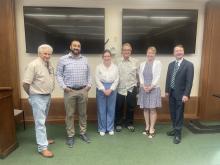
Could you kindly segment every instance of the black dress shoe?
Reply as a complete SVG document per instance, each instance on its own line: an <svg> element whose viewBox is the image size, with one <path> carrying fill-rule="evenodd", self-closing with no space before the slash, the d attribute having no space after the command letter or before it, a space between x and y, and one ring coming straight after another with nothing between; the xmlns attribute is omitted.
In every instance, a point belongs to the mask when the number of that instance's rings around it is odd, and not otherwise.
<svg viewBox="0 0 220 165"><path fill-rule="evenodd" d="M174 136L173 143L175 144L179 144L181 141L181 137L179 136Z"/></svg>
<svg viewBox="0 0 220 165"><path fill-rule="evenodd" d="M70 147L68 148L72 148L74 144L74 137L67 137L66 144Z"/></svg>
<svg viewBox="0 0 220 165"><path fill-rule="evenodd" d="M84 142L89 143L91 142L87 135L85 134L80 134L80 137Z"/></svg>
<svg viewBox="0 0 220 165"><path fill-rule="evenodd" d="M167 132L167 136L174 136L175 134L175 130L172 130Z"/></svg>
<svg viewBox="0 0 220 165"><path fill-rule="evenodd" d="M118 132L121 132L122 130L122 126L121 125L117 125L115 129L117 133Z"/></svg>

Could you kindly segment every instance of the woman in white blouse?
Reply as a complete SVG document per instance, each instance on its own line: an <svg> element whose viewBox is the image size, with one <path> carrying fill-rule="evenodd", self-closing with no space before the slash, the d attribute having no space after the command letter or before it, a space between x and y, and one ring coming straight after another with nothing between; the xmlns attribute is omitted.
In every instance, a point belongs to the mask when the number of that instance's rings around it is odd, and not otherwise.
<svg viewBox="0 0 220 165"><path fill-rule="evenodd" d="M155 125L157 118L157 114L156 109L161 107L161 91L158 83L160 78L162 65L160 61L156 60L155 61L156 49L155 47L149 47L146 52L146 61L142 63L141 62L139 73L140 85L140 89L138 101L138 105L140 105L140 108L144 110L144 115L146 127L145 125L145 131L142 133L148 135L149 138L152 138L155 134Z"/></svg>
<svg viewBox="0 0 220 165"><path fill-rule="evenodd" d="M114 120L115 112L116 94L116 90L119 80L119 76L118 69L116 65L112 63L112 55L110 51L109 50L105 50L102 56L103 62L96 67L96 74L95 78L97 90L96 91L96 96L98 111L98 130L101 136L104 136L107 131L110 135L114 135Z"/></svg>

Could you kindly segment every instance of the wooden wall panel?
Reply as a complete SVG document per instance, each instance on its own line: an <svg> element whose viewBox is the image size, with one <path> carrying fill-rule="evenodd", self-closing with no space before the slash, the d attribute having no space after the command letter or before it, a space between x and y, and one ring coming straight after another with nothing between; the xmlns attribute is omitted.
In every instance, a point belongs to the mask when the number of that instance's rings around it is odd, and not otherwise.
<svg viewBox="0 0 220 165"><path fill-rule="evenodd" d="M0 55L0 87L12 87L13 89L13 101L14 107L19 108L20 106L20 92L19 83L20 85L19 77L17 49L16 33L15 22L16 24L15 17L15 5L14 0L1 0L0 3Z"/></svg>
<svg viewBox="0 0 220 165"><path fill-rule="evenodd" d="M17 147L17 144L15 126L14 115L12 103L12 88L5 88L7 87L2 88L0 87L0 128L0 158L4 158L5 157Z"/></svg>
<svg viewBox="0 0 220 165"><path fill-rule="evenodd" d="M219 70L220 60L219 48L220 38L220 2L215 2L213 1L206 4L205 21L204 38L203 43L203 51L201 69L199 93L199 104L198 115L201 119L206 120L220 120L220 99L213 97L213 94L220 94L220 68Z"/></svg>
<svg viewBox="0 0 220 165"><path fill-rule="evenodd" d="M53 123L64 123L65 113L64 105L63 100L62 98L55 98L53 99L52 99L50 111L49 110L48 122ZM195 119L197 118L197 114L198 98L196 97L192 97L188 103L186 104L185 111L185 118L190 119ZM158 120L161 121L169 121L170 118L168 106L168 99L164 98L163 97L162 102L163 105L162 109L158 110ZM88 121L95 121L97 120L97 116L96 99L94 98L90 98L88 104ZM26 122L33 122L32 111L27 99L21 99L21 106L22 108L25 112L25 118ZM134 116L136 121L144 121L142 110L141 111L138 107L135 111L135 116Z"/></svg>

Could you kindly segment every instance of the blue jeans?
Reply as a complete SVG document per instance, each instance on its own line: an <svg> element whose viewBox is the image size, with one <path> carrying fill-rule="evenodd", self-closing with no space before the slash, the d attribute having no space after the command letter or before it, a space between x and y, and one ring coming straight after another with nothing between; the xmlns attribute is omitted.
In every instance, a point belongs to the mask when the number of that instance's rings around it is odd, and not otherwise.
<svg viewBox="0 0 220 165"><path fill-rule="evenodd" d="M117 92L116 91L112 91L112 92L109 96L105 96L103 92L104 91L96 90L96 95L98 111L98 131L101 132L106 132L113 131L114 129L114 122L115 110L116 96ZM109 89L112 83L103 83L103 84L105 87L105 89Z"/></svg>
<svg viewBox="0 0 220 165"><path fill-rule="evenodd" d="M34 94L29 96L29 102L32 107L33 115L35 123L36 140L37 142L38 148L38 152L42 152L43 150L47 149L48 145L47 135L46 131L46 127L45 124L46 120L49 110L51 98L51 95L44 95L38 94Z"/></svg>

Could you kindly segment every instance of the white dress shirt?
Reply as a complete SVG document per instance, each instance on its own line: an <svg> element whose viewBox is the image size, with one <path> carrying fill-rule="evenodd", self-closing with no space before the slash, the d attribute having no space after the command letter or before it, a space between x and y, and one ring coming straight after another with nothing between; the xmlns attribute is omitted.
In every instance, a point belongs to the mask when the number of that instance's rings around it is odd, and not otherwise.
<svg viewBox="0 0 220 165"><path fill-rule="evenodd" d="M105 88L103 84L104 83L112 83L111 87L110 88L111 90L115 90L117 87L119 80L119 75L118 68L115 64L111 63L112 64L108 67L107 67L102 63L100 64L96 67L96 76L95 74L96 87L100 90L105 90Z"/></svg>
<svg viewBox="0 0 220 165"><path fill-rule="evenodd" d="M183 58L179 59L181 60L176 60L177 64L178 62L178 66L179 68L183 60Z"/></svg>

